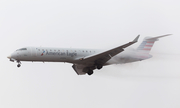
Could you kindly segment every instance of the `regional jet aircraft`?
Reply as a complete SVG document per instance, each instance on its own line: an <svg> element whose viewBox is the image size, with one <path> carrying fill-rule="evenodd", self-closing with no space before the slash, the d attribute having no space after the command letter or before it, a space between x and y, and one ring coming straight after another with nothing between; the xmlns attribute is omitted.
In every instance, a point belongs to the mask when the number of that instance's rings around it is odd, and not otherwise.
<svg viewBox="0 0 180 108"><path fill-rule="evenodd" d="M62 48L58 48L38 47L27 47L19 49L14 52L9 56L8 57L12 62L16 61L18 63L17 67L21 67L21 61L43 62L66 62L71 63L73 64L73 68L78 75L83 75L87 73L88 75L92 75L93 74L93 70L97 69L101 69L104 66L114 64L121 64L139 61L151 58L152 57L149 53L155 41L162 37L168 36L171 34L166 35L154 37L146 37L137 49L129 51L130 50L125 50L125 48L137 42L139 37L138 35L134 40L130 42L114 48L106 50L85 49Z"/></svg>

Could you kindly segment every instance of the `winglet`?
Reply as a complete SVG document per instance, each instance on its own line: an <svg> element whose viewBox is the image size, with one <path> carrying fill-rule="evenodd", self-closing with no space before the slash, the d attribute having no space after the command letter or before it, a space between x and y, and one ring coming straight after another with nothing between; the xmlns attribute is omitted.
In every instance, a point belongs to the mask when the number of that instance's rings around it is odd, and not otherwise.
<svg viewBox="0 0 180 108"><path fill-rule="evenodd" d="M139 34L132 42L137 42L140 36Z"/></svg>

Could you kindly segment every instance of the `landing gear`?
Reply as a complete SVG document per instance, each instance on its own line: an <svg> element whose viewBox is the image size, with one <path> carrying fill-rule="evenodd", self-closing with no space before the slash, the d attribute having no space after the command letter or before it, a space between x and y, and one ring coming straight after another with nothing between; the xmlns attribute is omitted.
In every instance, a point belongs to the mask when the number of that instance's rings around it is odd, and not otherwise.
<svg viewBox="0 0 180 108"><path fill-rule="evenodd" d="M86 72L88 75L92 75L93 74L93 70L96 69L100 69L104 66L100 65L95 65L92 67L87 68Z"/></svg>
<svg viewBox="0 0 180 108"><path fill-rule="evenodd" d="M97 65L97 69L100 69L104 66L101 65Z"/></svg>
<svg viewBox="0 0 180 108"><path fill-rule="evenodd" d="M19 64L17 65L18 69L21 65Z"/></svg>
<svg viewBox="0 0 180 108"><path fill-rule="evenodd" d="M88 75L92 75L93 74L93 70L89 70L87 73Z"/></svg>
<svg viewBox="0 0 180 108"><path fill-rule="evenodd" d="M19 61L17 61L18 65L17 64L18 69L21 65L21 62Z"/></svg>

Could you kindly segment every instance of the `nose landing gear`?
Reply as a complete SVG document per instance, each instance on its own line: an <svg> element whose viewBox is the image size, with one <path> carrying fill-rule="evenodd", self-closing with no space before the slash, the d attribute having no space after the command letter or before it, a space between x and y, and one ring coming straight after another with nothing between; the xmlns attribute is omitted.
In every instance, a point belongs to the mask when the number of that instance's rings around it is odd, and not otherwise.
<svg viewBox="0 0 180 108"><path fill-rule="evenodd" d="M18 63L17 67L19 68L21 66L21 62L19 61L17 61Z"/></svg>
<svg viewBox="0 0 180 108"><path fill-rule="evenodd" d="M18 69L21 65L19 64L17 65Z"/></svg>

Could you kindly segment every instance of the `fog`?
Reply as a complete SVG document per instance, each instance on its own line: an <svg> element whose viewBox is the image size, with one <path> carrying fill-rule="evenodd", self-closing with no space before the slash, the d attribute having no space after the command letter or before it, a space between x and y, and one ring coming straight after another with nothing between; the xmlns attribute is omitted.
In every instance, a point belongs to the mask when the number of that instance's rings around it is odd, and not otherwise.
<svg viewBox="0 0 180 108"><path fill-rule="evenodd" d="M52 107L57 108L61 107L70 108L74 107L83 108L110 108L108 107L117 108L150 108L154 107L173 108L180 108L180 71L179 67L180 61L180 34L180 18L179 7L180 1L176 0L150 0L146 1L138 0L131 1L129 0L123 1L113 0L109 1L95 0L87 1L79 0L75 1L71 0L64 1L54 0L49 1L45 0L28 0L24 1L20 0L0 0L0 47L1 51L0 62L0 107L5 108L48 108ZM72 68L72 64L64 63L22 62L21 68L16 67L17 63L8 61L7 56L17 49L28 46L54 47L104 49L112 48L126 43L133 40L140 33L140 38L138 42L130 47L136 49L146 36L158 36L168 34L174 34L170 36L162 38L154 44L151 53L153 58L146 60L129 64L104 66L101 70L95 70L92 76L85 75L79 77Z"/></svg>

